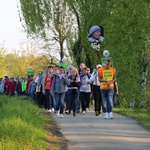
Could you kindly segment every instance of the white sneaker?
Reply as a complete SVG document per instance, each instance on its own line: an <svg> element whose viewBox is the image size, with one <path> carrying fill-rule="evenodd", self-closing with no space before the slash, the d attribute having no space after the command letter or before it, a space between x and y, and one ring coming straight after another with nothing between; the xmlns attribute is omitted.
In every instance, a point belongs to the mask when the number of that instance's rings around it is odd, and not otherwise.
<svg viewBox="0 0 150 150"><path fill-rule="evenodd" d="M89 108L86 108L86 113L89 113Z"/></svg>
<svg viewBox="0 0 150 150"><path fill-rule="evenodd" d="M60 118L63 118L64 117L63 114L60 114Z"/></svg>
<svg viewBox="0 0 150 150"><path fill-rule="evenodd" d="M52 108L52 112L54 112L54 108Z"/></svg>
<svg viewBox="0 0 150 150"><path fill-rule="evenodd" d="M106 113L108 112L104 113L104 119L108 119L108 113Z"/></svg>
<svg viewBox="0 0 150 150"><path fill-rule="evenodd" d="M56 111L56 114L59 118L59 111Z"/></svg>
<svg viewBox="0 0 150 150"><path fill-rule="evenodd" d="M51 113L51 109L49 109L48 112Z"/></svg>
<svg viewBox="0 0 150 150"><path fill-rule="evenodd" d="M108 117L109 119L113 119L113 113L111 111L109 114L108 112Z"/></svg>
<svg viewBox="0 0 150 150"><path fill-rule="evenodd" d="M83 111L82 114L83 116L85 113L85 111Z"/></svg>

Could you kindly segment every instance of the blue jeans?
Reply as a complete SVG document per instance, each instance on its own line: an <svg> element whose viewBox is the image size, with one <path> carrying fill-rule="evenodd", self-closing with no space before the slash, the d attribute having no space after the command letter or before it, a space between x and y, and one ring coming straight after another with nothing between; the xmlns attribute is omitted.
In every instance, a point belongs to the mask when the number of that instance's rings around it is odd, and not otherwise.
<svg viewBox="0 0 150 150"><path fill-rule="evenodd" d="M16 97L20 96L19 92L16 91L15 96L18 96Z"/></svg>
<svg viewBox="0 0 150 150"><path fill-rule="evenodd" d="M56 104L55 97L51 95L51 108L54 108L54 111L56 111Z"/></svg>
<svg viewBox="0 0 150 150"><path fill-rule="evenodd" d="M36 104L36 94L34 93L30 93L30 96L34 101Z"/></svg>
<svg viewBox="0 0 150 150"><path fill-rule="evenodd" d="M56 93L55 91L54 95L55 95L56 106L56 110L57 112L60 108L60 114L63 114L64 110L64 102L65 96L65 92L63 93Z"/></svg>
<svg viewBox="0 0 150 150"><path fill-rule="evenodd" d="M113 89L110 89L106 90L101 90L102 102L103 111L104 113L107 112L109 113L112 112L113 106L113 98L114 90Z"/></svg>

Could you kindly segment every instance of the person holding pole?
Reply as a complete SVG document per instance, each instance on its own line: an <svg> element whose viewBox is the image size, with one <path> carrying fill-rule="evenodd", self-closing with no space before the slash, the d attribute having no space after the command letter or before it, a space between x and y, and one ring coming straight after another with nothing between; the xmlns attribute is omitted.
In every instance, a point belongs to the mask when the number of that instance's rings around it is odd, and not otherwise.
<svg viewBox="0 0 150 150"><path fill-rule="evenodd" d="M99 75L100 76L99 79L101 84L100 89L101 89L102 101L103 111L104 115L104 119L113 119L113 112L112 114L113 108L113 101L114 87L114 83L116 80L116 69L112 67L111 66L111 61L109 58L106 62L106 63L105 67L100 68L98 69Z"/></svg>

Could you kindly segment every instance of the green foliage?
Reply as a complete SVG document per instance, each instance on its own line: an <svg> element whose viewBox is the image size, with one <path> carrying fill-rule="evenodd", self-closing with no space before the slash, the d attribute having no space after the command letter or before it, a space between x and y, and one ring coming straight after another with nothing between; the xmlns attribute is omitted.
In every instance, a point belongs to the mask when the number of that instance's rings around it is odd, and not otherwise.
<svg viewBox="0 0 150 150"><path fill-rule="evenodd" d="M25 27L28 34L39 34L39 33L44 36L45 36L45 27L48 25L51 18L51 16L50 14L48 15L46 14L50 13L50 8L51 8L50 1L48 0L20 0L20 4L17 5L21 7L22 13L20 13L20 19L24 24L23 26Z"/></svg>
<svg viewBox="0 0 150 150"><path fill-rule="evenodd" d="M144 59L147 54L148 59L150 55L149 51L150 47L149 43L150 31L150 15L149 10L150 8L149 1L145 0L138 0L140 1L132 0L101 0L97 1L93 0L84 0L80 1L76 0L67 0L63 1L67 4L66 8L69 8L68 11L74 14L78 30L73 33L70 39L67 40L67 44L71 54L75 62L79 65L80 62L85 62L89 68L95 68L97 56L99 64L101 62L102 54L103 50L108 49L113 59L114 66L117 70L117 79L119 87L120 99L123 99L124 102L123 107L129 107L129 103L133 95L135 100L135 107L139 108L140 102L143 97L141 94L141 82L142 74L145 68ZM88 30L91 25L100 25L104 27L104 41L101 45L100 51L97 53L93 50L87 40ZM56 18L60 18L61 14L57 13ZM30 15L25 16L23 12L24 18L30 18ZM149 71L146 78L150 78L150 75ZM27 13L27 9L22 9L22 11ZM150 84L149 80L147 81L147 88ZM59 22L52 22L54 23L59 25ZM27 28L28 26L33 27L29 24L27 24ZM148 71L150 68L148 64ZM28 4L22 4L23 5L30 5ZM41 24L41 30L43 27ZM45 14L48 16L48 13ZM36 25L36 23L32 22Z"/></svg>
<svg viewBox="0 0 150 150"><path fill-rule="evenodd" d="M117 77L119 88L120 98L123 102L123 107L129 107L129 103L133 95L135 95L135 107L139 108L141 97L142 99L141 92L141 79L144 65L143 62L146 52L149 57L149 45L147 42L147 37L149 37L150 30L149 26L150 22L149 15L150 17L149 10L149 5L148 1L141 1L141 3L134 0L118 1L113 1L107 0L95 1L91 0L86 3L86 1L74 1L68 2L71 7L75 6L80 18L80 31L79 29L80 40L77 44L81 45L76 45L77 49L79 47L84 50L84 54L86 57L85 61L87 65L91 67L95 67L95 61L96 57L95 54L87 42L87 32L90 25L102 25L104 28L104 41L101 46L101 49L99 53L99 63L102 56L102 50L108 49L111 55L109 56L113 57L114 66L117 70ZM73 51L78 50L74 48Z"/></svg>

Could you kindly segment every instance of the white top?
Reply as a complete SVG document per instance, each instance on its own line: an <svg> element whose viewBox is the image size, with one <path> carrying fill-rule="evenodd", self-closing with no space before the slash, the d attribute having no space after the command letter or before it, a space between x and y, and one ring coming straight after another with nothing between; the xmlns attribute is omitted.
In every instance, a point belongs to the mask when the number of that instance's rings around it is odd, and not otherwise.
<svg viewBox="0 0 150 150"><path fill-rule="evenodd" d="M96 71L97 72L93 72L90 78L90 82L93 82L93 85L100 86L99 75L100 74Z"/></svg>
<svg viewBox="0 0 150 150"><path fill-rule="evenodd" d="M89 81L87 74L85 78L86 79L81 79L81 81L80 92L87 92L85 93L91 92L91 85L87 82L90 82L90 79ZM83 76L83 78L84 78L84 77Z"/></svg>

